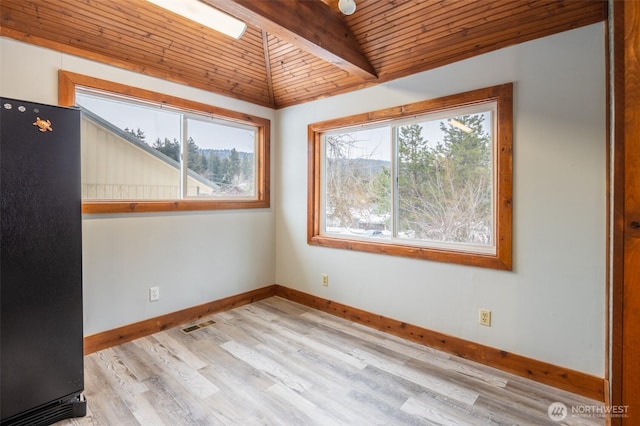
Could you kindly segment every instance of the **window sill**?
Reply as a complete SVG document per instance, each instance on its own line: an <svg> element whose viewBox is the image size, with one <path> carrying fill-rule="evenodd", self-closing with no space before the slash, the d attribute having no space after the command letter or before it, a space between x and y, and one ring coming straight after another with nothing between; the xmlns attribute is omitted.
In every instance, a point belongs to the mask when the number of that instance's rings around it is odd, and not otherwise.
<svg viewBox="0 0 640 426"><path fill-rule="evenodd" d="M446 250L417 246L405 245L394 243L387 243L346 239L317 235L308 238L308 244L317 246L350 250L427 260L493 269L502 270L512 270L511 250L502 249L503 252L493 255Z"/></svg>
<svg viewBox="0 0 640 426"><path fill-rule="evenodd" d="M186 200L170 200L166 201L110 201L82 202L82 214L89 214L128 213L191 211L212 210L210 211L221 210L269 208L270 204L268 200L250 200L252 201L240 200L236 201L230 200L219 201L207 200L188 201Z"/></svg>

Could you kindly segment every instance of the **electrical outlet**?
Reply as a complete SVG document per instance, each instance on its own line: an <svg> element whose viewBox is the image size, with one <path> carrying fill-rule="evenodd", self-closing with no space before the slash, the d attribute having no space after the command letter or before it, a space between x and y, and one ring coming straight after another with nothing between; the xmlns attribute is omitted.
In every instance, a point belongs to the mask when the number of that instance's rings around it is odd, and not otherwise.
<svg viewBox="0 0 640 426"><path fill-rule="evenodd" d="M482 309L482 307L479 311L479 324L487 326L491 326L491 311L487 309Z"/></svg>
<svg viewBox="0 0 640 426"><path fill-rule="evenodd" d="M322 279L322 285L324 286L328 286L328 276L327 274L323 274L321 275Z"/></svg>
<svg viewBox="0 0 640 426"><path fill-rule="evenodd" d="M159 292L159 287L155 286L157 287L150 287L149 290L149 301L151 302L159 300L160 297Z"/></svg>

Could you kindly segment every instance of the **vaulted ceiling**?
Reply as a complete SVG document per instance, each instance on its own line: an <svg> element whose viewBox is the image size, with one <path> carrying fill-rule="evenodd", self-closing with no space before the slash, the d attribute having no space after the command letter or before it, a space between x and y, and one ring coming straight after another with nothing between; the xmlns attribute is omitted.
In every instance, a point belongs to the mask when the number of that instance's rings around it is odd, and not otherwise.
<svg viewBox="0 0 640 426"><path fill-rule="evenodd" d="M201 0L244 20L250 26L238 41L167 11L144 0L2 0L0 4L1 20L1 35L265 106L280 108L362 88L430 69L493 50L597 22L606 19L607 3L603 0L358 0L355 14L345 16L338 11L337 0Z"/></svg>

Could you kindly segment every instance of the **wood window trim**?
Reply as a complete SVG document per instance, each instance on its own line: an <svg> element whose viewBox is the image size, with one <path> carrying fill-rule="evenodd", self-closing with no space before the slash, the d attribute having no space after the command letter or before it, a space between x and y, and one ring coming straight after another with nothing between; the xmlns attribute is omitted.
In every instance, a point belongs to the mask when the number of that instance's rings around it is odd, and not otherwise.
<svg viewBox="0 0 640 426"><path fill-rule="evenodd" d="M229 121L255 126L258 130L256 181L256 199L248 200L189 200L185 199L150 201L144 200L102 201L82 201L82 212L86 214L115 213L219 210L265 208L270 208L270 120L263 118L201 103L109 81L67 71L59 70L58 102L60 106L75 106L76 86L80 86L137 98L162 104L169 105L188 111L206 114Z"/></svg>
<svg viewBox="0 0 640 426"><path fill-rule="evenodd" d="M512 270L512 145L513 123L513 82L500 85L396 107L310 124L308 128L308 194L307 243L312 245L407 257L504 270ZM495 213L496 223L496 254L479 254L394 243L354 240L321 234L321 144L322 134L328 131L352 126L374 124L416 115L436 112L493 101L497 103L496 165L497 177L495 185L496 197Z"/></svg>

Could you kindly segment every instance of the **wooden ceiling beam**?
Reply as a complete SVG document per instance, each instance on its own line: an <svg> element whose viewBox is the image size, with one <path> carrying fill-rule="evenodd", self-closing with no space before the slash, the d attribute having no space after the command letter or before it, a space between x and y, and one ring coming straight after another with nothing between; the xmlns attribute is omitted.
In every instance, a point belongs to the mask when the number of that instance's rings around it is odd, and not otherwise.
<svg viewBox="0 0 640 426"><path fill-rule="evenodd" d="M362 51L361 47L349 28L338 12L332 9L320 0L280 0L266 1L244 0L202 0L214 7L238 18L250 25L263 30L283 40L352 74L367 80L377 79L376 71Z"/></svg>
<svg viewBox="0 0 640 426"><path fill-rule="evenodd" d="M275 102L273 86L273 80L271 66L271 62L269 50L268 36L265 31L261 31L264 55L266 71L267 81L269 96L269 102L275 106Z"/></svg>

